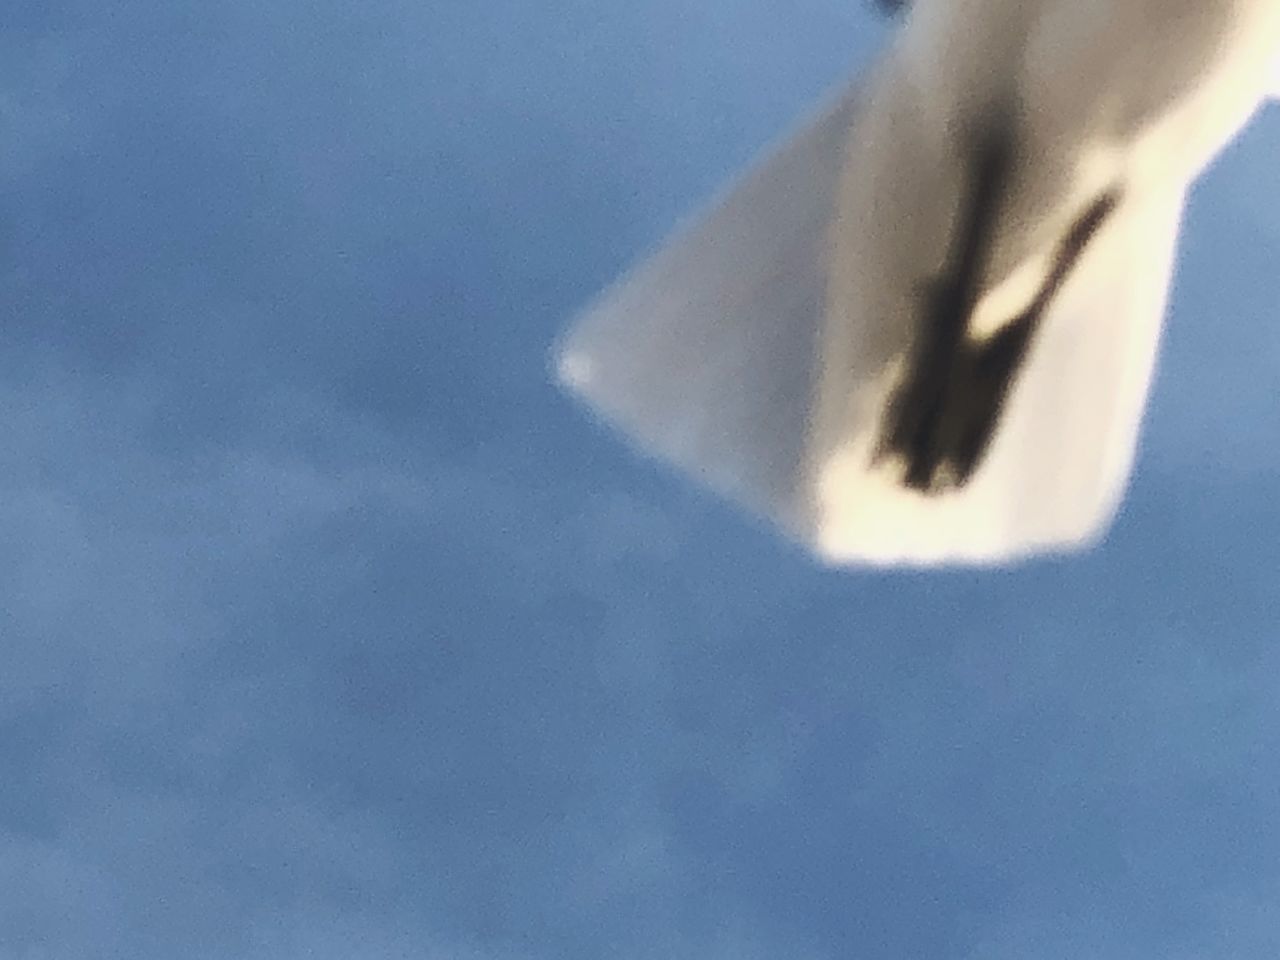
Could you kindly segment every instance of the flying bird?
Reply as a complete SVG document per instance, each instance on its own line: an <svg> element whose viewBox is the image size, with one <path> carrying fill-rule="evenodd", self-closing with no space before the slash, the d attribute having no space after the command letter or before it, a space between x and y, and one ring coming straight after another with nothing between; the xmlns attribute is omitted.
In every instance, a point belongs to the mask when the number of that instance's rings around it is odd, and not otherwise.
<svg viewBox="0 0 1280 960"><path fill-rule="evenodd" d="M708 208L584 310L556 349L560 381L640 446L766 518L829 562L872 564L1000 563L1094 544L1111 523L1131 470L1157 348L1187 190L1269 96L1280 96L1280 4L1274 0L913 0L887 52L866 78L840 91Z"/></svg>

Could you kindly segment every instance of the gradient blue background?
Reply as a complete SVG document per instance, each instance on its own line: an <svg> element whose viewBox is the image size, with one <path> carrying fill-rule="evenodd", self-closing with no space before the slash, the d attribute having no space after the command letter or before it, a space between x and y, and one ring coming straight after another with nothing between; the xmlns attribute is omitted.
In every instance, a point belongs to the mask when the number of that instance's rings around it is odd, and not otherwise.
<svg viewBox="0 0 1280 960"><path fill-rule="evenodd" d="M1113 535L1091 554L999 573L861 575L826 571L720 504L633 457L547 384L545 352L569 315L831 86L870 62L888 27L851 0L364 2L6 0L0 23L0 958L339 958L708 960L1258 958L1280 957L1280 351L1280 110L1271 107L1198 188L1189 216L1166 345L1136 480Z"/></svg>

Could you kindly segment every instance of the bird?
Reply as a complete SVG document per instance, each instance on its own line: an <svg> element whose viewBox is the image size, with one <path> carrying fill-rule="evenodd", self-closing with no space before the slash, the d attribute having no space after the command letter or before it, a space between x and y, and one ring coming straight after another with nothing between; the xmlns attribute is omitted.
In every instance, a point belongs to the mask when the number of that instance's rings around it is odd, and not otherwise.
<svg viewBox="0 0 1280 960"><path fill-rule="evenodd" d="M1189 188L1270 96L1280 95L1280 5L1273 0L915 0L881 4L900 15L898 30L867 76L847 83L704 210L582 311L553 350L559 381L638 446L749 509L832 565L1003 564L1087 547L1100 541L1115 516L1132 470Z"/></svg>

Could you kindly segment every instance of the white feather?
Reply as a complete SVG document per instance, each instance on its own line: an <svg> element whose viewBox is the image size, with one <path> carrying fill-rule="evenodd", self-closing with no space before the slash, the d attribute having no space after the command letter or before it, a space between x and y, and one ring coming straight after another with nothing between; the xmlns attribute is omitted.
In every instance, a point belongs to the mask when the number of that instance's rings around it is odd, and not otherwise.
<svg viewBox="0 0 1280 960"><path fill-rule="evenodd" d="M661 457L805 541L810 539L809 497L800 476L812 403L814 358L827 285L827 236L856 95L850 90L837 98L651 256L609 288L577 318L555 352L560 380L648 452Z"/></svg>
<svg viewBox="0 0 1280 960"><path fill-rule="evenodd" d="M642 445L772 520L830 560L882 563L991 562L1088 543L1101 533L1115 511L1130 471L1158 340L1184 195L1190 182L1246 122L1266 92L1280 41L1280 2L1265 0L917 0L899 38L863 92L845 92L712 207L582 314L562 346L559 369L565 382ZM921 285L942 268L962 198L970 131L1001 115L1015 117L1020 164L1003 204L970 336L987 337L1041 287L1055 246L1092 197L1114 187L1122 197L1058 292L1009 395L991 445L971 481L946 493L921 494L903 487L900 467L873 456L917 326Z"/></svg>
<svg viewBox="0 0 1280 960"><path fill-rule="evenodd" d="M1114 514L1130 472L1158 343L1183 196L1178 189L1126 205L1085 254L1042 327L1005 408L1002 421L982 466L968 485L952 493L927 495L903 488L891 464L870 468L871 433L856 426L847 441L829 452L817 470L817 507L812 536L820 552L831 561L888 563L999 562L1038 552L1085 546L1099 537ZM860 425L878 423L885 385L869 377L862 384L874 384Z"/></svg>

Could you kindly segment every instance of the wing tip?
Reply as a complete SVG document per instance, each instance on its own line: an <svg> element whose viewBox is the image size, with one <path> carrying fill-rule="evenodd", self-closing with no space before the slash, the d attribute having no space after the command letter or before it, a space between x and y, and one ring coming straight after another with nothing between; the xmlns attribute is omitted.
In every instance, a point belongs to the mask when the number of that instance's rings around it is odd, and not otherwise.
<svg viewBox="0 0 1280 960"><path fill-rule="evenodd" d="M596 379L595 365L589 356L583 352L569 348L557 347L552 353L550 358L551 376L554 382L568 392L579 395L583 394Z"/></svg>

